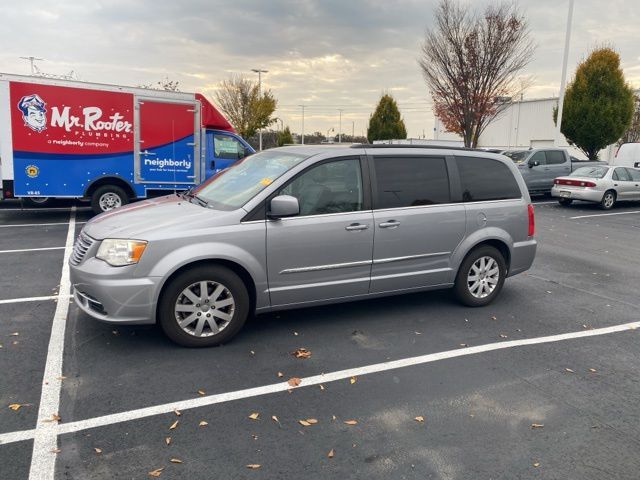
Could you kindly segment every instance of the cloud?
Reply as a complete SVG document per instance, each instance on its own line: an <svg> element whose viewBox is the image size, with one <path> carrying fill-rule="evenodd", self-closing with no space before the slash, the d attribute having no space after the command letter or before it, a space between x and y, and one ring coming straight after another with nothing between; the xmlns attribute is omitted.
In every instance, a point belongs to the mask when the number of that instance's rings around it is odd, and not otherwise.
<svg viewBox="0 0 640 480"><path fill-rule="evenodd" d="M134 85L158 81L166 76L180 82L181 89L212 94L217 84L231 73L251 74L249 69L260 67L270 71L262 79L279 100L278 115L296 131L300 128L300 103L308 104L306 129L323 131L338 125L339 109L343 110L343 123L355 121L355 133L363 132L380 93L390 92L397 98L411 136L430 134L433 127L430 99L416 62L424 29L431 25L435 0L269 0L214 1L210 0L143 0L134 2L122 0L99 0L91 2L32 0L0 4L0 14L4 21L0 36L3 71L28 74L28 66L19 56L34 55L46 58L38 65L45 71L61 74L73 69L86 81ZM628 0L582 0L576 3L569 74L591 47L607 42L614 45L621 54L629 80L640 86L636 27L640 22L640 10L631 8ZM522 0L521 4L529 20L532 35L538 45L536 55L525 73L534 77L535 84L527 93L528 97L543 97L558 94L567 2L555 0ZM486 5L491 0L469 1L471 7Z"/></svg>

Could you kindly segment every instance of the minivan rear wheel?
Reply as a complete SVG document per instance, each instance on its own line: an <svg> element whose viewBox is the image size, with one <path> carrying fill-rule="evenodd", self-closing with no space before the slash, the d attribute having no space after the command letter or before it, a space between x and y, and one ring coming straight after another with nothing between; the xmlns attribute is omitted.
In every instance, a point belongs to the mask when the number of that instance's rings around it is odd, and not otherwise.
<svg viewBox="0 0 640 480"><path fill-rule="evenodd" d="M249 313L250 298L243 282L233 271L221 266L211 265L203 265L186 271L178 275L167 287L161 297L158 310L159 322L165 334L177 344L188 347L208 347L223 344L232 338L243 326Z"/></svg>
<svg viewBox="0 0 640 480"><path fill-rule="evenodd" d="M501 253L495 248L487 245L477 248L468 254L462 263L456 277L454 289L456 296L460 302L467 306L476 307L487 305L495 299L501 290L506 276L506 263Z"/></svg>

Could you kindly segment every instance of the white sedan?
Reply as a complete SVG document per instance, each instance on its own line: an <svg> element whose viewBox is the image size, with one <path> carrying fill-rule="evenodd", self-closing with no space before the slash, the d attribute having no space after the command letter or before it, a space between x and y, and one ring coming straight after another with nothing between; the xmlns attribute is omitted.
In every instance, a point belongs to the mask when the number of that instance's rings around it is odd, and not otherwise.
<svg viewBox="0 0 640 480"><path fill-rule="evenodd" d="M640 200L640 169L611 166L593 166L578 168L568 176L559 177L554 180L554 184L551 190L551 195L558 198L560 204L566 206L577 200L599 203L603 209L611 209L617 201L634 200Z"/></svg>

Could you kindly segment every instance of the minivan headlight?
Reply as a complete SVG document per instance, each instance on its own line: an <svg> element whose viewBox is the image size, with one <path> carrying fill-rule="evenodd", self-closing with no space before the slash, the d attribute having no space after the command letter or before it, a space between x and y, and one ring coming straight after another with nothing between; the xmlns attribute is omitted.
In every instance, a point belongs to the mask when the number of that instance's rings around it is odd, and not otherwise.
<svg viewBox="0 0 640 480"><path fill-rule="evenodd" d="M147 245L147 241L122 239L104 239L101 244L95 257L100 259L113 266L124 266L138 263Z"/></svg>

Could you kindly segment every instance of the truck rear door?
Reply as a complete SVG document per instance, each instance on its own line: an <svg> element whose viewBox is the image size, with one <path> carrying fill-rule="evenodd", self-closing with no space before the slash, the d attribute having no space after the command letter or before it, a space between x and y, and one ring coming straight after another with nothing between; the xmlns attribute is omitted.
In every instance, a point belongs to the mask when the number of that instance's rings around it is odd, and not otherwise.
<svg viewBox="0 0 640 480"><path fill-rule="evenodd" d="M160 184L194 184L200 175L199 146L199 103L185 102L138 97L135 104L134 169L136 182Z"/></svg>

